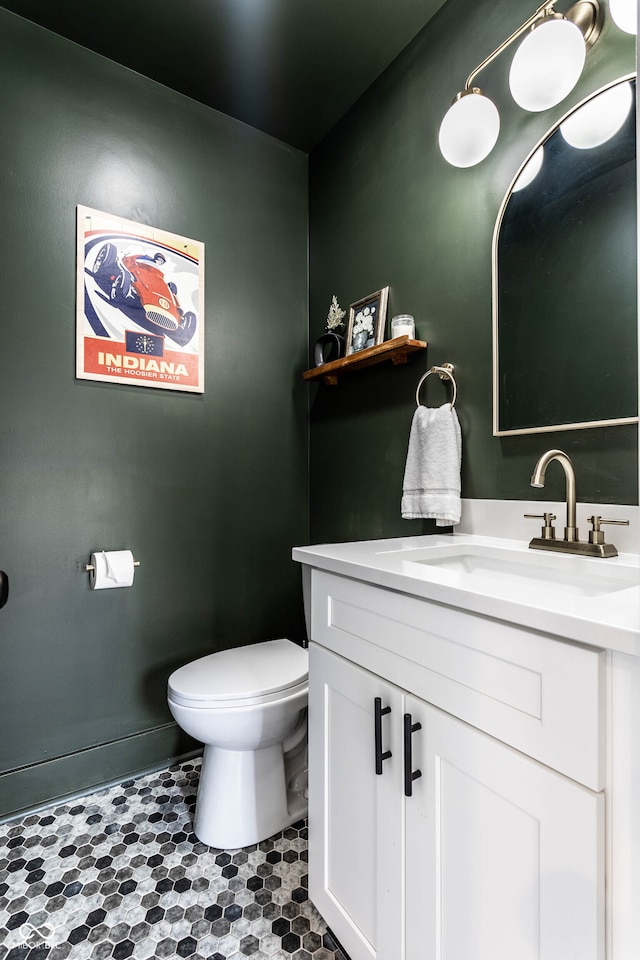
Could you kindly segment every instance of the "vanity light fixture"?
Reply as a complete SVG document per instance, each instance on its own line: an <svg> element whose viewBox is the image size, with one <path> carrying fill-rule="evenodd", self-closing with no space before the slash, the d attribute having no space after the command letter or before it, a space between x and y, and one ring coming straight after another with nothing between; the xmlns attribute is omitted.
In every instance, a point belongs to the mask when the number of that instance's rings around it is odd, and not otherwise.
<svg viewBox="0 0 640 960"><path fill-rule="evenodd" d="M474 69L467 79L464 89L457 95L442 122L439 133L439 145L444 158L456 167L470 167L480 162L491 152L497 140L500 124L498 111L493 103L474 82L476 76L518 38L527 33L513 59L509 78L510 88L515 101L524 109L531 111L545 110L562 101L577 83L583 68L587 49L593 45L601 32L604 14L598 0L577 0L564 15L554 11L555 0L543 3L525 22Z"/></svg>

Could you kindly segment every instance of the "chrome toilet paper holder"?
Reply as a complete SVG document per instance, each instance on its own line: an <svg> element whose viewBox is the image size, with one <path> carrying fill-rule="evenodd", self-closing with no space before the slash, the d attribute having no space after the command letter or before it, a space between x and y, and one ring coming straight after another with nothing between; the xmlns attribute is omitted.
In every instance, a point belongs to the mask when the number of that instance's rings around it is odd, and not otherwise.
<svg viewBox="0 0 640 960"><path fill-rule="evenodd" d="M94 564L90 564L90 563L85 565L85 570L86 572L90 572L95 570ZM136 567L140 566L140 561L134 559L133 562L133 566Z"/></svg>

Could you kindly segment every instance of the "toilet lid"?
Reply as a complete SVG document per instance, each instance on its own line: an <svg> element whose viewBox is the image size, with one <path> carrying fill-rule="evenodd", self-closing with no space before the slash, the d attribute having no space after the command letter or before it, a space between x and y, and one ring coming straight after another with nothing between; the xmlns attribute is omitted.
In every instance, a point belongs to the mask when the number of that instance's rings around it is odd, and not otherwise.
<svg viewBox="0 0 640 960"><path fill-rule="evenodd" d="M286 639L279 639L217 652L194 661L176 670L169 678L168 685L169 696L184 702L189 701L196 704L214 700L228 704L233 701L251 701L275 699L275 695L293 693L305 687L308 677L308 651Z"/></svg>

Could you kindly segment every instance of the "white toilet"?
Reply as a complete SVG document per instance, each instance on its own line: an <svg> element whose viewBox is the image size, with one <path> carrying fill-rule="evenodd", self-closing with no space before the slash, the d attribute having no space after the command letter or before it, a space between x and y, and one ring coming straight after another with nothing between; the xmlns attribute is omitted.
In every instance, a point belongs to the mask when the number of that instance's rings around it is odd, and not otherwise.
<svg viewBox="0 0 640 960"><path fill-rule="evenodd" d="M175 720L185 732L205 744L196 808L194 830L197 837L208 845L224 849L233 849L258 843L307 815L307 737L308 651L286 639L278 639L218 652L186 664L170 675L168 682L168 705Z"/></svg>

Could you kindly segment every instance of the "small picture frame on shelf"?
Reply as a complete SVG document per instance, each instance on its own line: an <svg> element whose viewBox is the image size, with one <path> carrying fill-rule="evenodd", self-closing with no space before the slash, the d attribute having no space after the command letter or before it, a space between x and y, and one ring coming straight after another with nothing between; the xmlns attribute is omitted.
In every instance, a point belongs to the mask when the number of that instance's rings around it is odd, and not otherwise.
<svg viewBox="0 0 640 960"><path fill-rule="evenodd" d="M384 338L389 287L387 286L350 305L348 326L347 328L345 357L383 342Z"/></svg>

